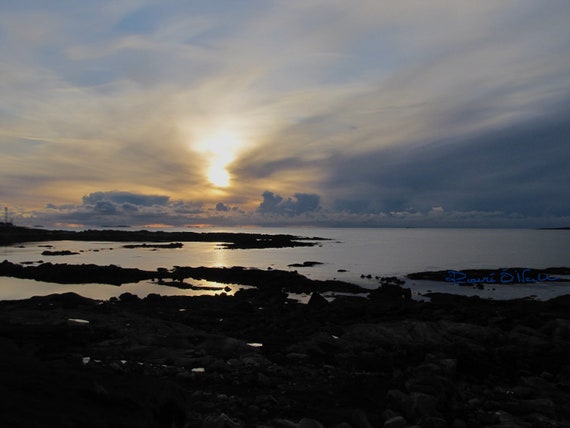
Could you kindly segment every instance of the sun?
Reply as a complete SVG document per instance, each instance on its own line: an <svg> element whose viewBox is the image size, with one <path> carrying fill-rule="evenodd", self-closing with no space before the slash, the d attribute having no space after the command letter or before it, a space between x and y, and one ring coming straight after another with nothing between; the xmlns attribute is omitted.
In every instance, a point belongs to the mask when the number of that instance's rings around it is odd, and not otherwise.
<svg viewBox="0 0 570 428"><path fill-rule="evenodd" d="M200 164L199 168L202 175L203 181L211 192L218 194L222 189L226 190L232 187L233 181L236 177L231 173L238 170L232 167L247 146L251 145L251 138L241 120L233 119L216 120L214 124L211 119L201 123L194 121L181 123L181 130L188 140L188 148L199 156Z"/></svg>
<svg viewBox="0 0 570 428"><path fill-rule="evenodd" d="M196 147L197 150L205 155L207 159L205 171L205 175L211 185L220 188L225 188L231 186L231 176L228 170L228 166L235 160L236 154L239 148L243 143L236 133L225 130L221 131L219 130L210 134L200 140Z"/></svg>
<svg viewBox="0 0 570 428"><path fill-rule="evenodd" d="M210 183L217 187L228 187L230 183L230 176L228 172L225 167L226 166L214 164L209 168L207 176Z"/></svg>

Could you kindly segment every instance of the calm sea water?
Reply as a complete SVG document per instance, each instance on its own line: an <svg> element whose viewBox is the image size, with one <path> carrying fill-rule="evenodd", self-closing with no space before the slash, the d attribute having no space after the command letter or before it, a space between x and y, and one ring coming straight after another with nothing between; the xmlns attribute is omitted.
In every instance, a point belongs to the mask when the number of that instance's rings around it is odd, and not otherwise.
<svg viewBox="0 0 570 428"><path fill-rule="evenodd" d="M403 277L407 273L430 270L518 267L541 268L556 266L570 266L570 231L558 230L496 229L376 229L302 228L248 229L205 229L201 231L235 231L257 233L283 233L309 237L329 238L314 247L251 250L234 250L220 249L216 243L185 243L183 248L154 250L146 248L130 249L123 248L124 243L58 241L54 242L28 243L16 246L0 247L0 259L18 263L44 261L75 264L90 263L154 270L159 267L171 268L175 266L238 266L295 270L313 279L339 279L372 288L378 286L377 281L364 278L360 275ZM171 288L149 283L130 284L119 287L98 284L64 285L0 277L0 299L16 299L59 292L73 291L88 297L106 299L127 291L143 296L153 292L167 295L186 294L201 294L196 291ZM535 295L539 298L547 298L570 293L570 286L563 283L545 283L522 285L501 285L483 290L425 281L406 281L417 297L429 290L451 292L500 299ZM41 256L46 244L53 246L50 250L70 250L81 254L66 256ZM314 260L323 264L312 267L291 267L287 265ZM194 284L216 285L202 281Z"/></svg>

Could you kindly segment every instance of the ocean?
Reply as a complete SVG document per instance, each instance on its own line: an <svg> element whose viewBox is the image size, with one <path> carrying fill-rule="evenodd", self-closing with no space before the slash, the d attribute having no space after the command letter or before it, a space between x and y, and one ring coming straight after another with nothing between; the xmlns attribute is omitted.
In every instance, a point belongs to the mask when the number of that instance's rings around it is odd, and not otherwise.
<svg viewBox="0 0 570 428"><path fill-rule="evenodd" d="M497 284L481 290L474 287L427 281L412 281L404 278L406 274L431 270L445 270L519 268L540 268L570 266L570 230L498 229L433 229L294 228L272 228L204 229L198 231L264 233L326 238L313 247L234 250L222 249L215 243L189 242L179 249L123 248L126 243L61 241L33 243L0 247L0 258L15 263L36 263L40 261L53 263L113 265L150 270L160 267L187 266L228 267L237 266L295 270L312 279L337 279L358 284L366 288L374 288L379 285L375 277L396 276L406 280L405 287L411 288L414 298L420 299L428 291L448 292L497 299L508 299L532 296L543 300L570 292L570 283L558 282L544 282L529 284ZM213 291L182 290L146 282L117 286L98 284L55 284L4 277L0 277L0 300L21 299L33 296L72 291L87 297L104 300L128 292L144 297L150 293L169 295L189 295L218 293ZM41 254L48 244L51 251L68 250L79 254L64 256L45 256ZM225 285L204 281L191 281L196 285L219 286L221 290ZM321 263L310 267L290 267L306 261L313 261ZM230 294L239 288L232 285ZM302 301L308 296L295 296Z"/></svg>

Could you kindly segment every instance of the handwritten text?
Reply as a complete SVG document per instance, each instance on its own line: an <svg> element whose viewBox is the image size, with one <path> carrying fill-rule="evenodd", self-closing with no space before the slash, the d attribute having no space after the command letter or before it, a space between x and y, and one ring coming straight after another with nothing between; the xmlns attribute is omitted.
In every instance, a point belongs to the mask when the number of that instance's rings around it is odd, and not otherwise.
<svg viewBox="0 0 570 428"><path fill-rule="evenodd" d="M493 283L506 284L518 283L521 284L541 282L552 281L556 281L560 279L559 277L552 277L547 274L534 271L530 269L503 269L496 272L492 272L482 276L471 275L467 273L460 271L449 270L445 281L458 285L495 284Z"/></svg>

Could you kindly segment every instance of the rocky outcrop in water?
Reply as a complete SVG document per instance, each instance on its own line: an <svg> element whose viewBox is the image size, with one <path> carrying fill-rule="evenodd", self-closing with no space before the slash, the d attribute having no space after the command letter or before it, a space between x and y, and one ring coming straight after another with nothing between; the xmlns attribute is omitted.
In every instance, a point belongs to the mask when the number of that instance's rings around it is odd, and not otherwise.
<svg viewBox="0 0 570 428"><path fill-rule="evenodd" d="M281 290L297 293L333 291L337 292L360 293L367 291L356 285L342 281L332 280L321 281L310 279L296 272L277 270L264 270L240 267L225 268L209 267L184 267L176 266L170 270L163 268L159 268L155 271L149 271L133 268L125 268L114 265L102 266L91 264L63 264L41 263L37 266L16 264L5 260L0 265L0 276L37 280L47 282L70 284L80 284L95 283L117 285L148 280L158 280L160 284L183 288L190 288L184 283L184 279L206 280L223 283L229 283Z"/></svg>

